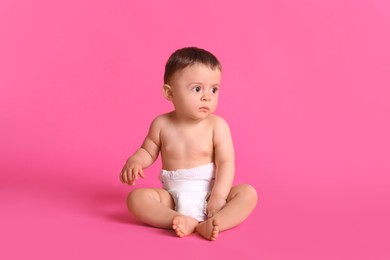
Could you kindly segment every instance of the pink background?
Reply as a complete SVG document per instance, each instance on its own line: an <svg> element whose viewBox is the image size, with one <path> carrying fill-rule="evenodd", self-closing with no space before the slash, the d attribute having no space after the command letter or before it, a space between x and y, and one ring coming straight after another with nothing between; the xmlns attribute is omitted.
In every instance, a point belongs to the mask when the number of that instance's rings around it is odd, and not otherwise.
<svg viewBox="0 0 390 260"><path fill-rule="evenodd" d="M385 0L338 0L316 1L304 0L203 1L190 2L175 0L164 1L78 0L57 1L41 0L1 0L0 8L0 259L219 259L226 257L233 259L390 259L390 184L390 3ZM223 233L215 243L205 241L194 235L184 239L176 238L172 232L144 226L127 213L125 198L131 188L119 183L118 174L126 158L140 145L153 117L172 108L161 94L163 67L171 52L185 46L198 46L212 51L223 62L223 76L220 103L217 113L229 122L234 137L237 161L236 183L250 183L256 187L261 199L254 213L241 226ZM157 178L161 164L157 163L146 171L147 179L139 183L140 187L159 186Z"/></svg>

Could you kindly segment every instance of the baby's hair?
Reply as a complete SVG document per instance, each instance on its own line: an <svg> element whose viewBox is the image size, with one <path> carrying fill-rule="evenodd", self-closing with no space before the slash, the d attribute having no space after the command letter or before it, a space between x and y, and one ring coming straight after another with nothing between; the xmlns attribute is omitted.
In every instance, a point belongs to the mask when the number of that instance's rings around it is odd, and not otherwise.
<svg viewBox="0 0 390 260"><path fill-rule="evenodd" d="M172 53L167 62L165 66L164 80L164 84L169 84L169 81L175 72L177 71L193 65L196 63L200 63L209 67L213 70L217 68L217 69L221 70L223 68L218 60L213 54L206 50L200 48L194 47L184 47L186 48L179 49Z"/></svg>

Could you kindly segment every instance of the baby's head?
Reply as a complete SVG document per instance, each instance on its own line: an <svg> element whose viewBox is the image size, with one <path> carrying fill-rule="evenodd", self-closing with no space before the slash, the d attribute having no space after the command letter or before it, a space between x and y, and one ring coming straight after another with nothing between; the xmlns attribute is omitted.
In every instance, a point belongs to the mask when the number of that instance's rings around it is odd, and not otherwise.
<svg viewBox="0 0 390 260"><path fill-rule="evenodd" d="M174 73L187 67L196 64L201 64L206 66L213 70L217 69L221 71L222 67L218 60L213 54L206 50L200 48L194 47L187 47L180 49L176 50L169 58L165 66L164 80L164 84L170 84L170 81Z"/></svg>
<svg viewBox="0 0 390 260"><path fill-rule="evenodd" d="M176 115L184 118L197 120L206 118L215 111L218 103L218 96L221 78L221 64L214 55L207 51L196 47L187 47L176 51L170 56L166 64L164 78L163 93L166 99L172 102L175 108Z"/></svg>

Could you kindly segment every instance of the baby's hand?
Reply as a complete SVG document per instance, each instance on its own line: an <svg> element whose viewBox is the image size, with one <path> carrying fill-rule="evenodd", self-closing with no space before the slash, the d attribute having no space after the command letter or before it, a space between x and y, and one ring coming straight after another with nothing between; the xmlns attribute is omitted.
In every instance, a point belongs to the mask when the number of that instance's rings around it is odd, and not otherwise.
<svg viewBox="0 0 390 260"><path fill-rule="evenodd" d="M138 178L140 175L143 179L145 177L141 164L132 162L127 162L124 166L120 174L120 179L122 183L126 183L133 186L135 185L135 181L139 179Z"/></svg>
<svg viewBox="0 0 390 260"><path fill-rule="evenodd" d="M207 214L208 218L210 218L212 217L222 209L226 204L226 199L210 196L210 197L207 204Z"/></svg>

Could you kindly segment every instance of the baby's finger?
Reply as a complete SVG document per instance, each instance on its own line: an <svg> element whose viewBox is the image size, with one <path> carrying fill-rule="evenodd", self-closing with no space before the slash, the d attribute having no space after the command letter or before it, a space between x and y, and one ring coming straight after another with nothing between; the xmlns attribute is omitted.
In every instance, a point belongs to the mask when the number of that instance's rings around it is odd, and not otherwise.
<svg viewBox="0 0 390 260"><path fill-rule="evenodd" d="M124 170L123 169L121 177L123 181L123 183L127 183L128 179L127 178L127 172L128 171Z"/></svg>
<svg viewBox="0 0 390 260"><path fill-rule="evenodd" d="M143 178L145 178L145 176L142 168L140 168L139 173L139 175Z"/></svg>
<svg viewBox="0 0 390 260"><path fill-rule="evenodd" d="M139 171L138 168L134 168L133 171L133 178L134 182L136 180L138 180L138 174L139 176L138 171Z"/></svg>
<svg viewBox="0 0 390 260"><path fill-rule="evenodd" d="M123 171L121 171L119 175L119 178L122 183L124 183L123 176Z"/></svg>
<svg viewBox="0 0 390 260"><path fill-rule="evenodd" d="M208 212L208 217L210 218L214 216L214 215L219 211L214 208L209 208L207 212Z"/></svg>
<svg viewBox="0 0 390 260"><path fill-rule="evenodd" d="M129 182L129 170L125 170L127 171L124 171L122 176L124 181L124 183L128 184Z"/></svg>
<svg viewBox="0 0 390 260"><path fill-rule="evenodd" d="M126 182L130 185L133 185L134 180L133 175L133 169L130 169L127 176L128 176L128 182Z"/></svg>
<svg viewBox="0 0 390 260"><path fill-rule="evenodd" d="M131 179L129 184L133 186L135 185L135 181L136 181L138 177L137 177L138 175L136 169L133 168L131 171Z"/></svg>

